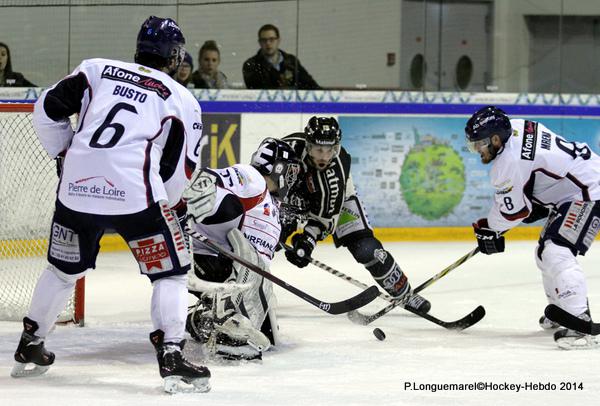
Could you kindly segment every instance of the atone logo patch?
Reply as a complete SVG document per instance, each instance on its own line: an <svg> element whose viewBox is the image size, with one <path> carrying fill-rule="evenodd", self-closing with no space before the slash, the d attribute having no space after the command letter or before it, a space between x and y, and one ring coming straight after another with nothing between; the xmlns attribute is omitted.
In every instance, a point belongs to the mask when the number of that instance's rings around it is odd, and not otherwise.
<svg viewBox="0 0 600 406"><path fill-rule="evenodd" d="M101 77L104 78L131 84L146 90L154 92L165 101L171 94L170 89L159 80L114 66L106 65L103 70Z"/></svg>
<svg viewBox="0 0 600 406"><path fill-rule="evenodd" d="M533 122L529 121L525 121L523 138L521 154L521 159L533 161L535 157L535 150L537 137L536 133L537 129L537 125Z"/></svg>

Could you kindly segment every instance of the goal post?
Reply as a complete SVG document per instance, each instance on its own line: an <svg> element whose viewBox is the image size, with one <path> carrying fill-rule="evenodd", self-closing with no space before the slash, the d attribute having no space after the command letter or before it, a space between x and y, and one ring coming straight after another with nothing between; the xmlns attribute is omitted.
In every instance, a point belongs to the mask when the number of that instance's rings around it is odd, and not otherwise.
<svg viewBox="0 0 600 406"><path fill-rule="evenodd" d="M26 315L36 282L47 264L46 256L58 181L54 160L49 157L39 142L32 125L33 103L0 103L0 320L20 320ZM58 322L74 322L83 326L84 319L84 296L85 286L84 277L77 281L75 290L65 309L59 317Z"/></svg>

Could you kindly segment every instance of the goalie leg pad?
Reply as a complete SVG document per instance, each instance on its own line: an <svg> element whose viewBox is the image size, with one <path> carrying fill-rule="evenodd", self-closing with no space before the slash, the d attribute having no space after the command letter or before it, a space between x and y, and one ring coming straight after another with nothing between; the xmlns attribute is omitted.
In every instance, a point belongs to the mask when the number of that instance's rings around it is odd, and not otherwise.
<svg viewBox="0 0 600 406"><path fill-rule="evenodd" d="M234 267L235 281L237 284L250 285L249 289L236 293L232 294L232 300L236 310L250 320L254 328L260 329L266 317L269 310L270 304L273 299L273 290L271 281L266 280L261 276L255 272L234 261L233 266ZM268 268L252 244L246 239L241 231L234 229L229 232L227 237L233 249L236 254L258 266L268 272Z"/></svg>

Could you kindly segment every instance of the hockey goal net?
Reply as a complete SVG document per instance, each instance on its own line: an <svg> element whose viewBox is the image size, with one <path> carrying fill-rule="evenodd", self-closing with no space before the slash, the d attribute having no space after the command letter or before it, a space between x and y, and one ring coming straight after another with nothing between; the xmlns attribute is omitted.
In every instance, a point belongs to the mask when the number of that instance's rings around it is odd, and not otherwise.
<svg viewBox="0 0 600 406"><path fill-rule="evenodd" d="M26 315L37 279L47 264L46 257L57 184L55 163L47 154L39 142L32 126L33 104L17 103L0 103L0 320L19 320ZM83 278L78 281L75 291L66 308L59 317L58 322L74 322L82 325L84 314L84 283Z"/></svg>

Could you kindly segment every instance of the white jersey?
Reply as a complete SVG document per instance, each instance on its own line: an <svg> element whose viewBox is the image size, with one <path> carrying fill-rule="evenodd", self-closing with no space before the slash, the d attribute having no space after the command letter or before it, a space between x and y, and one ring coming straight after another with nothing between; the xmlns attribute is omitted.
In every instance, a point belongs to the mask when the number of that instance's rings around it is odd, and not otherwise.
<svg viewBox="0 0 600 406"><path fill-rule="evenodd" d="M242 164L238 164L224 169L206 169L219 178L215 204L211 212L198 224L193 224L196 230L222 246L232 249L226 236L231 229L238 228L243 232L246 238L255 248L267 266L273 257L278 243L281 230L278 205L269 192L264 178L253 166ZM216 255L215 253L202 244L194 242L194 253Z"/></svg>
<svg viewBox="0 0 600 406"><path fill-rule="evenodd" d="M45 91L36 102L33 118L39 140L51 157L66 152L57 198L68 208L81 212L111 215L136 213L145 209L157 201L164 200L171 206L177 204L198 160L198 146L202 131L201 110L197 101L190 92L163 72L137 64L105 59L85 60L67 77ZM78 118L77 128L73 133L68 117L77 112Z"/></svg>
<svg viewBox="0 0 600 406"><path fill-rule="evenodd" d="M495 202L488 215L489 226L494 230L503 231L515 226L528 216L532 208L532 203L554 207L566 202L575 200L590 201L600 200L600 157L596 154L584 143L568 142L538 122L516 119L510 121L514 133L494 160L490 175L492 184L495 189Z"/></svg>

